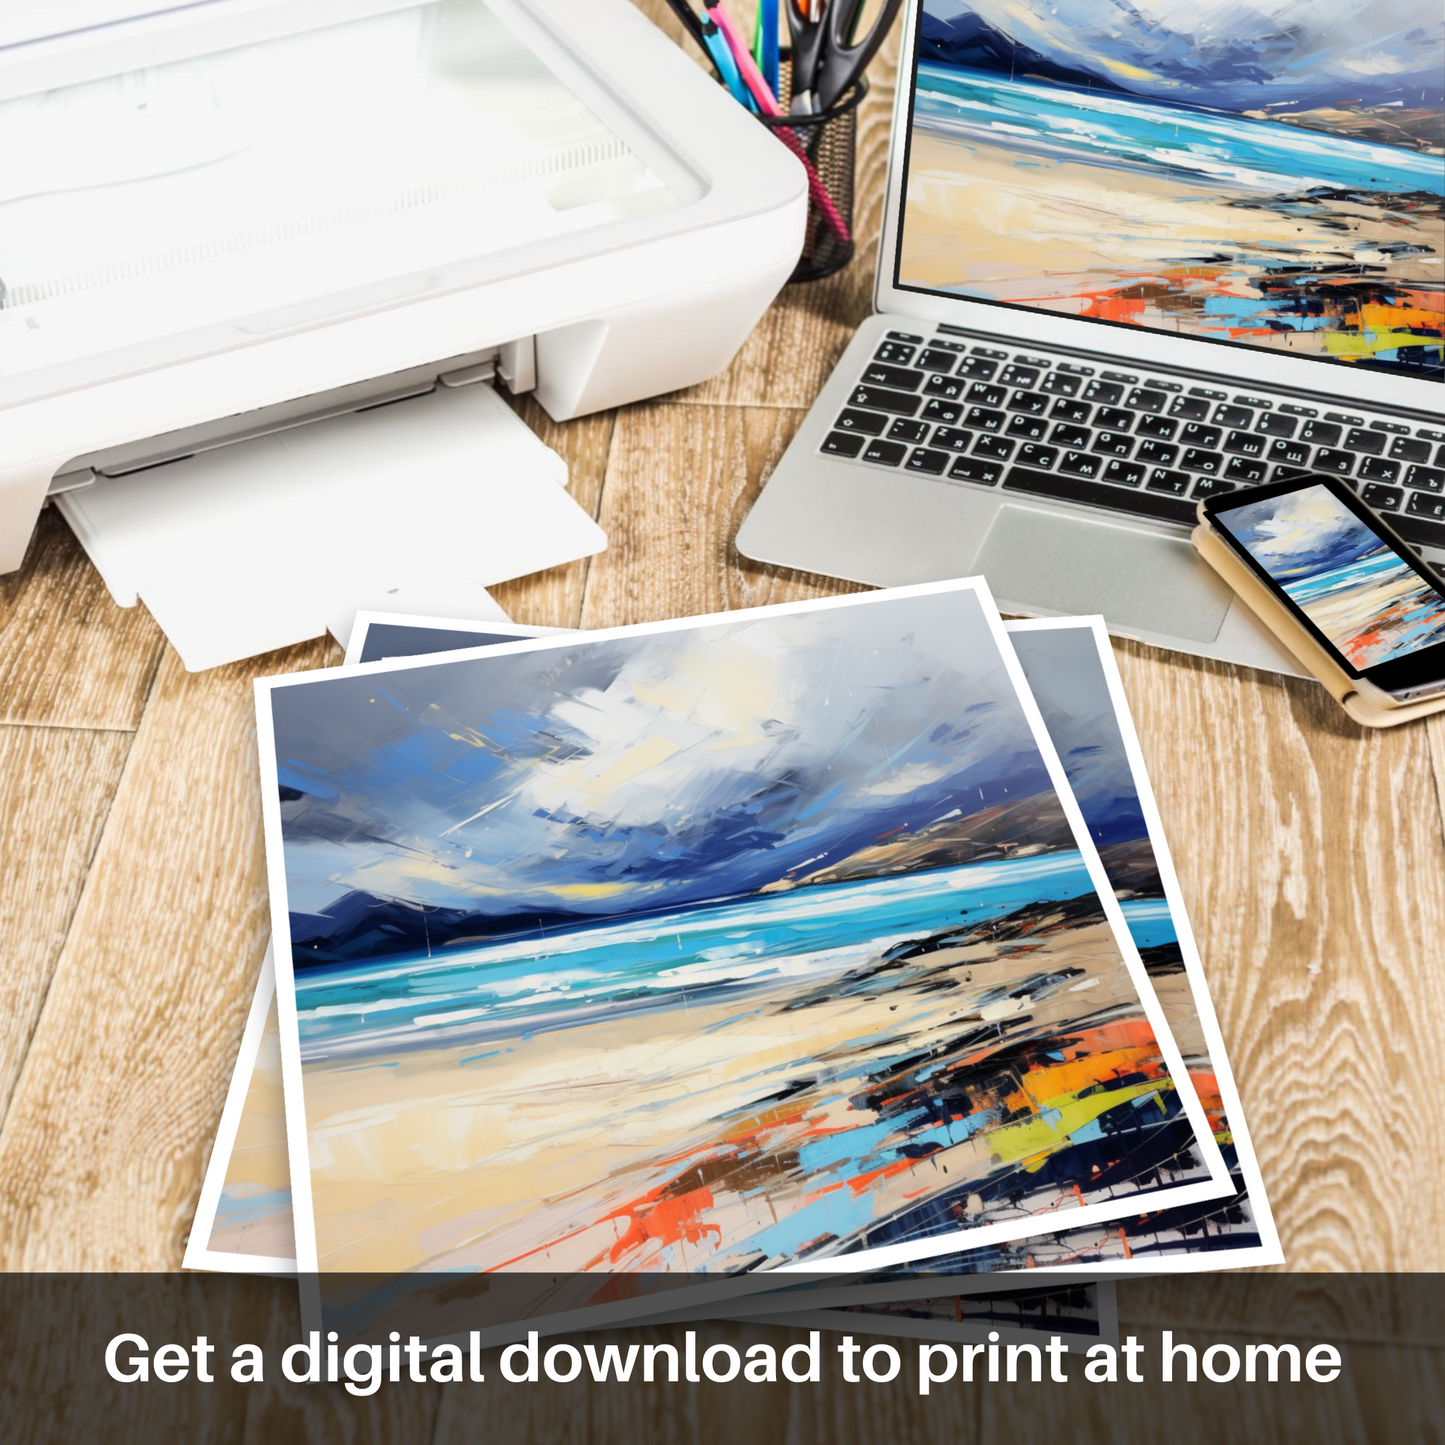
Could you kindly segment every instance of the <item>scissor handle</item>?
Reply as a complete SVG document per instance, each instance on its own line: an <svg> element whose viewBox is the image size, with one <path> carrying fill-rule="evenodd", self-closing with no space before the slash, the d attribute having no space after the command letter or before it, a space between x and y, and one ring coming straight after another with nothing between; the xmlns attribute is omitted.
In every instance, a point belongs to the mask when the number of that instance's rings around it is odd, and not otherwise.
<svg viewBox="0 0 1445 1445"><path fill-rule="evenodd" d="M851 38L866 1L831 0L821 24L827 28L827 42L814 75L818 110L826 110L854 83L873 58L889 31L901 5L901 0L885 0L873 24L860 41Z"/></svg>

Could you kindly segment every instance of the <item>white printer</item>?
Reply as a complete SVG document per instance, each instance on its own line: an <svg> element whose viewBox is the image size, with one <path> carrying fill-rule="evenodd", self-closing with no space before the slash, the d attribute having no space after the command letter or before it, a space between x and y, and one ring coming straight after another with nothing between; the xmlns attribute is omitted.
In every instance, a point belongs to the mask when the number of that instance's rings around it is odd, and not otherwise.
<svg viewBox="0 0 1445 1445"><path fill-rule="evenodd" d="M8 6L0 19L0 573L22 561L38 513L50 495L70 504L65 510L122 603L141 595L160 615L251 525L279 544L273 577L295 571L297 531L318 595L327 591L327 557L366 554L378 595L409 612L443 609L450 599L390 584L386 546L412 555L396 566L445 574L449 547L473 556L501 524L509 476L545 472L506 433L516 416L491 396L486 402L454 400L499 381L532 393L558 421L686 386L723 369L792 270L803 240L807 181L797 160L626 0L49 0ZM328 496L308 515L287 465L328 471ZM352 463L387 454L412 457L404 476L375 468L368 484L347 492ZM192 575L157 610L168 557L187 552ZM474 567L471 583L486 584L502 563Z"/></svg>

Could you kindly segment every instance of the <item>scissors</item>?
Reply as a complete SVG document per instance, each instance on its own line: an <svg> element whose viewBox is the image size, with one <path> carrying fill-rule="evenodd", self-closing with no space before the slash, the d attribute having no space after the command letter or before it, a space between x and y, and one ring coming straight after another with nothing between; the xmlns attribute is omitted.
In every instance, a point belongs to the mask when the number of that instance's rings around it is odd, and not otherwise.
<svg viewBox="0 0 1445 1445"><path fill-rule="evenodd" d="M790 108L793 114L826 111L858 79L885 39L901 5L901 0L884 0L875 21L861 40L856 37L866 0L787 0L787 12L792 44L793 101Z"/></svg>

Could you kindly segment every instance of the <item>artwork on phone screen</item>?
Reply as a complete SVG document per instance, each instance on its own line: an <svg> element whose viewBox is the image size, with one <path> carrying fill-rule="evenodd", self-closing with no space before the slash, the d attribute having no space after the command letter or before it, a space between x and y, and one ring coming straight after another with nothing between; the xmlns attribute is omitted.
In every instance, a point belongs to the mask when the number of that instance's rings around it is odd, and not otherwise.
<svg viewBox="0 0 1445 1445"><path fill-rule="evenodd" d="M1218 512L1216 517L1354 668L1363 671L1445 642L1445 598L1325 487L1318 485Z"/></svg>

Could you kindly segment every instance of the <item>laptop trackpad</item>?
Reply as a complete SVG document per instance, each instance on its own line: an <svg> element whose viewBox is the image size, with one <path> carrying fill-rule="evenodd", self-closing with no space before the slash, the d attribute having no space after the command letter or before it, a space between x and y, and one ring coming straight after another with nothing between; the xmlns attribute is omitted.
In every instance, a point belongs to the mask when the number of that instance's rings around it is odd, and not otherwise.
<svg viewBox="0 0 1445 1445"><path fill-rule="evenodd" d="M1208 643L1217 637L1232 601L1232 593L1195 554L1189 542L1163 536L1150 536L1124 527L1022 506L1004 505L990 530L976 564L1005 611L1008 602L1065 614L1102 613L1110 624L1133 630L1176 635L1182 639Z"/></svg>

